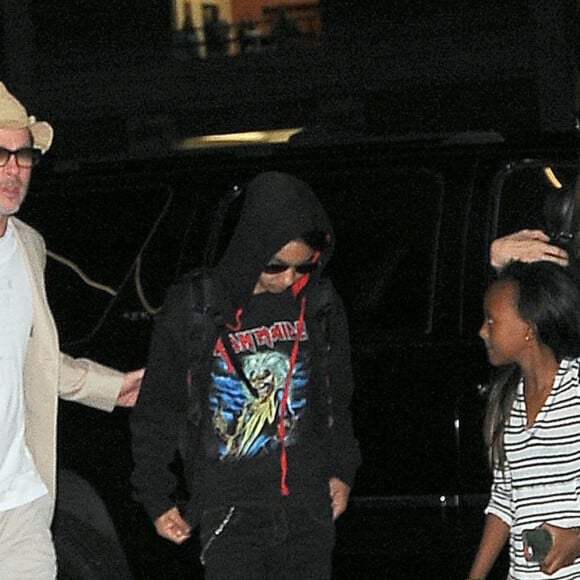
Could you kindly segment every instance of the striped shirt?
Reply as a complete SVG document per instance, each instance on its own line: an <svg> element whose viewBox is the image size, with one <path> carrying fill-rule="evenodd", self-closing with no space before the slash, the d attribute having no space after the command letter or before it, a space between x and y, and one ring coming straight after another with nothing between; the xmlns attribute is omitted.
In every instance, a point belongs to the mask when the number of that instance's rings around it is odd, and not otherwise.
<svg viewBox="0 0 580 580"><path fill-rule="evenodd" d="M550 576L542 573L537 562L527 562L523 555L522 532L546 523L561 527L580 527L580 384L579 379L580 359L564 359L560 365L551 391L531 427L526 427L527 420L523 381L518 384L516 397L504 434L506 460L504 471L495 469L490 501L485 512L497 516L510 526L510 571L507 579L580 579L580 557L573 564Z"/></svg>

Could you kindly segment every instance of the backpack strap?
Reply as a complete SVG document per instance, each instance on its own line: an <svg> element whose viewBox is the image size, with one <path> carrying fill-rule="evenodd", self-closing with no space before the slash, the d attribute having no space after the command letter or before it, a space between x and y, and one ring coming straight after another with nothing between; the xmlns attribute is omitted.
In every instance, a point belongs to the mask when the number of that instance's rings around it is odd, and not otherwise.
<svg viewBox="0 0 580 580"><path fill-rule="evenodd" d="M320 278L317 291L309 296L311 310L320 338L322 341L322 346L319 351L319 357L321 387L320 400L328 428L332 427L333 419L333 397L332 388L330 382L330 362L331 354L330 325L329 321L333 303L333 289L330 279L326 278Z"/></svg>
<svg viewBox="0 0 580 580"><path fill-rule="evenodd" d="M208 397L207 383L212 363L212 352L219 333L220 320L214 307L214 290L212 277L206 270L198 270L186 275L181 281L182 288L185 298L183 323L186 328L185 337L188 355L186 384L187 388L185 405L186 409L185 419L180 429L178 444L178 450L182 460L185 489L185 496L181 502L183 511L188 522L193 526L197 525L199 516L199 485L196 479L199 475L195 467L201 439L203 410Z"/></svg>
<svg viewBox="0 0 580 580"><path fill-rule="evenodd" d="M213 281L208 271L200 270L193 273L185 282L186 301L187 349L189 355L187 385L188 389L187 418L190 423L198 425L201 414L201 406L205 393L206 383L202 378L210 372L212 351L219 334L220 322L214 306L214 290Z"/></svg>

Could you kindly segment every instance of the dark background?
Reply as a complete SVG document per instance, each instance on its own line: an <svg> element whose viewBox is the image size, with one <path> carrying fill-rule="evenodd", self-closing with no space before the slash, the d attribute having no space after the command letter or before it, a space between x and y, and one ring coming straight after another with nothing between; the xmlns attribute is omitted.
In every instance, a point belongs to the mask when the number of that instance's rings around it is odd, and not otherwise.
<svg viewBox="0 0 580 580"><path fill-rule="evenodd" d="M39 117L49 118L58 129L51 158L93 159L153 156L170 151L172 138L219 132L305 126L310 142L422 138L468 131L534 135L572 131L574 124L578 24L574 0L503 0L490 4L480 0L354 2L345 0L322 0L319 4L322 33L319 44L291 51L265 51L231 57L177 59L174 54L170 2L164 0L91 2L3 0L0 15L3 34L2 78Z"/></svg>
<svg viewBox="0 0 580 580"><path fill-rule="evenodd" d="M126 369L145 364L152 317L140 294L155 308L178 273L199 264L213 213L222 194L264 169L286 170L308 181L323 201L337 230L337 251L329 270L346 304L350 320L356 381L352 415L364 458L348 513L337 525L336 578L464 578L479 537L490 479L480 436L484 399L477 388L490 374L477 333L481 318L481 296L490 275L487 259L488 244L496 235L541 222L541 206L547 187L541 168L553 164L569 186L577 171L577 18L573 1L429 2L319 2L323 33L319 45L302 50L183 60L174 58L169 2L75 2L7 0L1 3L2 79L40 119L48 119L56 128L55 144L38 169L22 217L44 233L49 249L72 259L93 278L116 289L116 298L87 286L73 273L51 259L47 268L47 287L65 351ZM157 538L140 508L131 501L129 478L131 467L127 421L129 411L119 410L110 415L63 403L59 431L60 463L89 480L105 501L136 578L185 578L199 573L194 547L176 548ZM179 152L173 149L175 139L214 132L305 127L289 144Z"/></svg>

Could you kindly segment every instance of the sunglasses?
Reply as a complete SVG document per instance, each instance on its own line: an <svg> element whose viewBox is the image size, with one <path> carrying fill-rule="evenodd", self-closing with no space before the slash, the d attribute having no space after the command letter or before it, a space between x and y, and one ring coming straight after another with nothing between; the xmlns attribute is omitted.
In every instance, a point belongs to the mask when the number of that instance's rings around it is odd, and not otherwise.
<svg viewBox="0 0 580 580"><path fill-rule="evenodd" d="M308 262L300 264L293 266L288 264L280 263L274 263L268 264L262 268L262 272L266 274L279 274L284 272L290 268L294 268L297 273L302 274L312 273L318 266L318 262Z"/></svg>
<svg viewBox="0 0 580 580"><path fill-rule="evenodd" d="M30 168L38 163L42 155L40 150L31 147L27 147L16 150L11 150L0 147L0 167L5 166L13 155L18 166L22 168Z"/></svg>

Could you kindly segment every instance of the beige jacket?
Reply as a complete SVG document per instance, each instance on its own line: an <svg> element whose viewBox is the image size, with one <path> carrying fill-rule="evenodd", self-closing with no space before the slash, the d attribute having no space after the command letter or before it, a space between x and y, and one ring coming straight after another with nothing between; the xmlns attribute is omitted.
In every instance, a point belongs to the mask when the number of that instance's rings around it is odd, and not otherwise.
<svg viewBox="0 0 580 580"><path fill-rule="evenodd" d="M66 400L77 401L95 408L111 411L115 404L122 382L122 373L85 359L75 359L60 352L57 331L45 294L44 271L46 260L46 250L43 238L32 228L16 218L12 217L8 221L13 227L17 242L23 251L31 284L33 307L33 324L24 366L24 380L26 441L41 476L54 500L56 484L56 456L57 400L59 396Z"/></svg>

